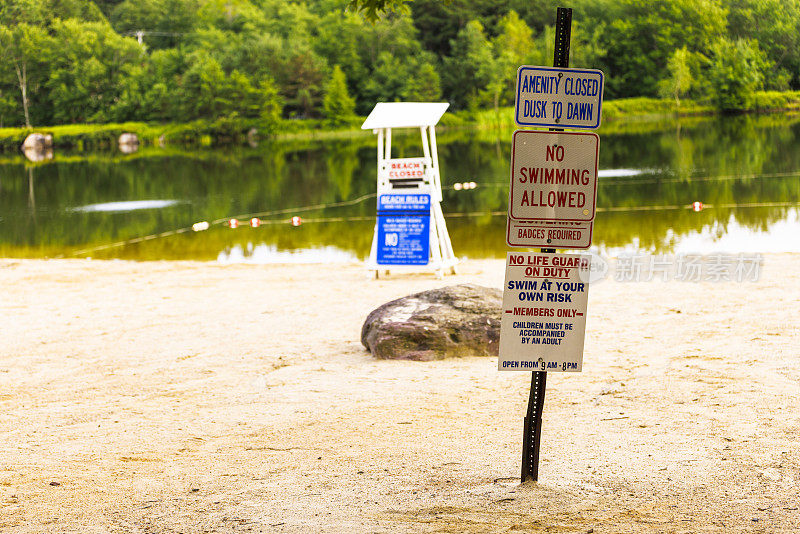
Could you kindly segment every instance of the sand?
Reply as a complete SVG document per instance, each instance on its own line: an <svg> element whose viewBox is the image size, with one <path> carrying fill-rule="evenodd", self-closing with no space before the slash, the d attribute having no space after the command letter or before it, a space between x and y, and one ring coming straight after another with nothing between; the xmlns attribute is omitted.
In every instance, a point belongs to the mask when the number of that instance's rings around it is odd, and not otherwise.
<svg viewBox="0 0 800 534"><path fill-rule="evenodd" d="M434 362L376 361L359 343L360 328L368 312L386 301L421 290L462 282L501 287L504 261L466 261L459 274L442 281L422 273L369 281L361 265L222 265L211 263L0 259L0 531L11 533L72 532L298 532L568 532L798 532L800 528L800 255L766 255L759 283L618 282L607 280L591 287L583 373L549 374L539 482L519 485L519 463L530 372L497 372L495 358L468 358Z"/></svg>

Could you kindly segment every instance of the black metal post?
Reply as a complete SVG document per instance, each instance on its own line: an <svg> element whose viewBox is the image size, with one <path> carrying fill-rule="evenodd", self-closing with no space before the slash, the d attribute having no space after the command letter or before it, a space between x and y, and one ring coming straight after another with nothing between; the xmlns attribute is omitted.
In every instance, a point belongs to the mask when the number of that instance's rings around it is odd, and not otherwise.
<svg viewBox="0 0 800 534"><path fill-rule="evenodd" d="M532 376L527 414L524 420L524 428L521 477L522 482L538 480L538 472L543 409L546 389L547 371L533 371ZM554 67L565 68L569 66L569 56L571 32L572 9L560 7L557 10L554 57ZM555 249L543 248L541 253L555 253ZM549 129L553 131L561 131L561 129Z"/></svg>

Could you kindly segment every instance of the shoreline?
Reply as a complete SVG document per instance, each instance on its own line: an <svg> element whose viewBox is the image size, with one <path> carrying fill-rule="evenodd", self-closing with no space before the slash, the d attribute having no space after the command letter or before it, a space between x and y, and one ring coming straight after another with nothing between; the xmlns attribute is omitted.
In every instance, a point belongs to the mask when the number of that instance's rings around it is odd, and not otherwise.
<svg viewBox="0 0 800 534"><path fill-rule="evenodd" d="M247 146L250 140L247 132L252 128L268 131L257 136L259 141L293 141L349 139L372 136L371 132L359 129L365 117L355 117L347 127L332 127L321 119L282 120L278 125L265 125L254 119L240 119L236 125L225 121L199 120L187 123L168 123L160 124L140 122L97 124L79 124L24 127L0 127L0 152L18 152L26 136L31 133L52 134L55 148L72 150L80 152L116 148L118 136L125 132L136 133L143 147L174 147ZM677 105L673 100L638 97L631 97L604 101L605 117L604 124L625 121L641 123L704 117L726 116L708 105L685 99L682 105ZM438 128L440 133L470 129L476 130L514 128L513 107L504 107L497 110L487 109L474 112L446 112ZM741 115L797 115L800 111L800 91L774 92L758 92L752 108L739 111Z"/></svg>
<svg viewBox="0 0 800 534"><path fill-rule="evenodd" d="M519 458L530 374L496 371L496 358L468 358L426 362L376 360L359 344L361 323L371 310L392 299L426 289L467 282L499 288L503 284L504 260L467 260L458 274L438 281L432 274L409 274L369 281L362 264L255 265L184 261L23 260L0 259L0 319L5 327L0 343L0 526L4 532L169 532L232 531L277 532L476 532L541 531L564 532L793 532L800 519L800 416L799 377L800 254L765 254L760 281L739 283L625 282L606 280L590 287L583 373L557 373L548 380L539 483L519 485Z"/></svg>

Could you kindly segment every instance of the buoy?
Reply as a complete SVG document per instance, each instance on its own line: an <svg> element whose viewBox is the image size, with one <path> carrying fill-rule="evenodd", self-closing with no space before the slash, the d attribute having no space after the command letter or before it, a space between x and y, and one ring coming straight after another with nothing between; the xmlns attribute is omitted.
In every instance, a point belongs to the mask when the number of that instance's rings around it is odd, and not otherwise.
<svg viewBox="0 0 800 534"><path fill-rule="evenodd" d="M461 183L455 183L453 186L454 190L458 191L462 189L463 188L463 184Z"/></svg>
<svg viewBox="0 0 800 534"><path fill-rule="evenodd" d="M698 201L694 201L696 202L693 202L692 207L693 211L698 212L702 210L704 206L702 202Z"/></svg>
<svg viewBox="0 0 800 534"><path fill-rule="evenodd" d="M469 182L468 184L464 184L469 186L467 187L470 189L474 189L477 187L477 183L475 182Z"/></svg>
<svg viewBox="0 0 800 534"><path fill-rule="evenodd" d="M192 227L193 231L197 232L207 230L210 226L208 222L206 221L196 222Z"/></svg>
<svg viewBox="0 0 800 534"><path fill-rule="evenodd" d="M292 225L295 226L300 226L302 223L302 221L301 217L297 216L293 216L291 220Z"/></svg>
<svg viewBox="0 0 800 534"><path fill-rule="evenodd" d="M239 224L239 222L238 220L234 218L229 220L228 225L231 228L238 228Z"/></svg>
<svg viewBox="0 0 800 534"><path fill-rule="evenodd" d="M260 219L256 217L257 218L252 218L250 221L250 226L254 228L258 227L262 224L261 223Z"/></svg>

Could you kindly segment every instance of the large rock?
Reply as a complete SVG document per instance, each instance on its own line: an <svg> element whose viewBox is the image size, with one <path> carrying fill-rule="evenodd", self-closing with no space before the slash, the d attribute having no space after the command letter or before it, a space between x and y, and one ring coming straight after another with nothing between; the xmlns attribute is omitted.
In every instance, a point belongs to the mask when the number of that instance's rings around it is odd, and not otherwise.
<svg viewBox="0 0 800 534"><path fill-rule="evenodd" d="M32 162L38 162L53 159L53 138L51 134L32 133L26 137L21 148L25 156Z"/></svg>
<svg viewBox="0 0 800 534"><path fill-rule="evenodd" d="M120 135L118 141L118 145L122 153L127 154L135 153L139 147L139 139L137 135L133 133L124 133Z"/></svg>
<svg viewBox="0 0 800 534"><path fill-rule="evenodd" d="M53 147L53 138L51 134L31 133L26 138L23 143L22 148L23 151L28 150L38 150L42 151Z"/></svg>
<svg viewBox="0 0 800 534"><path fill-rule="evenodd" d="M451 357L478 356L497 356L501 314L502 294L500 290L469 284L463 284L418 293L392 301L379 307L369 314L362 328L361 343L377 358L425 361L436 360Z"/></svg>

